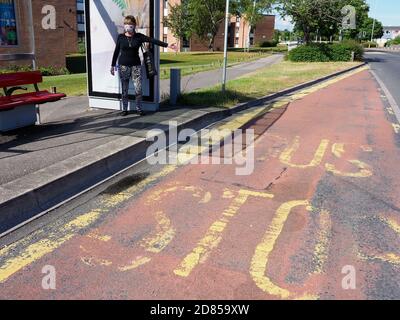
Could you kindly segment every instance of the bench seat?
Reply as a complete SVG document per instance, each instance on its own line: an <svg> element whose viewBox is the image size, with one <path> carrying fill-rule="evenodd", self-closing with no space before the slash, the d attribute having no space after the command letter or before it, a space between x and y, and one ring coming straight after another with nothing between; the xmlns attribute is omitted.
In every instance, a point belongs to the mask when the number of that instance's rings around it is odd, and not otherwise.
<svg viewBox="0 0 400 320"><path fill-rule="evenodd" d="M40 104L57 101L67 96L63 93L55 94L51 93L48 91L39 91L30 93L20 94L9 96L0 97L0 110L10 110L15 108L21 106L28 104Z"/></svg>

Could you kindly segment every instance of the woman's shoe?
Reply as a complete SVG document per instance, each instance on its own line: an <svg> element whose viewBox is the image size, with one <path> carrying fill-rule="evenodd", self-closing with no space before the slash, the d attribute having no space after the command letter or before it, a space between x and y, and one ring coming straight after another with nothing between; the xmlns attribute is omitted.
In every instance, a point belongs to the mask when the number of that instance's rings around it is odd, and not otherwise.
<svg viewBox="0 0 400 320"><path fill-rule="evenodd" d="M136 110L136 111L139 116L144 116L145 114L145 112L143 110L139 109Z"/></svg>
<svg viewBox="0 0 400 320"><path fill-rule="evenodd" d="M123 111L121 114L121 116L125 117L126 116L129 114L128 111Z"/></svg>

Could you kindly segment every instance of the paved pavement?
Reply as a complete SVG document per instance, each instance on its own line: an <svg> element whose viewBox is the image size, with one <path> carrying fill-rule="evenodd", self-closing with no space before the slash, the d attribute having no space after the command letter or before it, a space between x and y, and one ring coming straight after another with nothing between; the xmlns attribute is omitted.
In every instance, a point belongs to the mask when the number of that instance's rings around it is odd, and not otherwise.
<svg viewBox="0 0 400 320"><path fill-rule="evenodd" d="M104 110L88 110L88 97L74 97L41 106L41 117L42 125L1 134L0 139L0 185L10 182L64 160L75 156L125 135L134 135L137 131L145 129L164 121L192 111L193 108L180 107L176 109L164 110L153 115L149 115L144 118L139 118L134 115L124 118L119 117L119 112ZM235 66L229 69L229 79L233 79L258 69L281 61L282 55L274 55L260 60ZM193 90L199 87L209 86L219 82L219 78L214 78L219 71L209 71L183 79L183 83L189 84L187 90Z"/></svg>
<svg viewBox="0 0 400 320"><path fill-rule="evenodd" d="M182 78L181 85L182 92L186 93L189 92L206 87L217 85L222 82L222 69L217 69L215 70L198 73L188 76ZM246 63L240 64L235 65L227 69L227 77L228 81L235 79L242 76L253 72L257 70L277 63L283 60L283 54L275 54L270 56L254 61ZM162 80L160 85L162 94L169 95L170 81L168 80Z"/></svg>
<svg viewBox="0 0 400 320"><path fill-rule="evenodd" d="M237 165L190 164L182 166L171 165L161 166L157 172L142 171L142 176L132 176L130 182L112 187L99 196L0 251L0 298L56 299L60 298L158 299L400 299L400 218L400 172L396 169L400 153L400 134L393 125L397 120L388 110L387 102L382 98L376 82L367 69L306 90L272 105L269 113L263 113L247 127L255 130L254 172L246 177L237 175ZM54 266L57 277L56 290L43 290L42 284L44 266ZM239 127L251 110L217 125L219 129ZM196 155L190 148L182 155ZM247 146L246 152L250 155L252 148Z"/></svg>
<svg viewBox="0 0 400 320"><path fill-rule="evenodd" d="M41 106L41 112L42 122L45 123L56 121L69 120L87 116L93 113L88 110L88 97L70 97L61 101ZM193 75L183 77L181 81L181 86L182 92L189 92L206 87L217 85L222 82L222 70L220 69L197 73ZM281 62L283 59L283 54L276 54L255 61L238 64L228 68L227 75L228 82L229 81L253 72L259 69ZM162 80L160 83L160 87L161 97L169 96L170 80ZM101 110L97 110L96 113L101 113Z"/></svg>

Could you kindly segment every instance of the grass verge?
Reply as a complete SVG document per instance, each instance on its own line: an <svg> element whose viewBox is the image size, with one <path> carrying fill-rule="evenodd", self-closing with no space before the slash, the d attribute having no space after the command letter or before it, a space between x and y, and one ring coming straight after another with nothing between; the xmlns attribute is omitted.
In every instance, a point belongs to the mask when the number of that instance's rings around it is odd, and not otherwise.
<svg viewBox="0 0 400 320"><path fill-rule="evenodd" d="M190 53L181 53L177 54L171 53L161 53L161 62L160 79L168 79L170 75L170 68L180 68L182 76L185 76L205 71L214 70L220 68L223 60L223 53L217 52L194 52ZM69 96L87 95L87 75L83 73L80 74L75 74L59 76L44 77L44 83L40 86L46 89L48 89L53 86L57 87L58 91L65 93ZM271 54L253 52L249 53L239 52L230 52L228 56L228 64L231 66L240 63L254 61L261 58L269 56Z"/></svg>
<svg viewBox="0 0 400 320"><path fill-rule="evenodd" d="M221 86L216 86L199 90L194 92L183 94L179 101L179 105L198 106L229 107L265 96L302 83L309 81L358 65L360 63L344 62L316 63L295 63L286 61L281 63L262 69L227 83L227 89L225 93L222 93Z"/></svg>
<svg viewBox="0 0 400 320"><path fill-rule="evenodd" d="M53 86L57 87L57 91L67 94L67 96L72 96L87 95L87 74L85 73L83 74L76 74L56 76L43 77L43 83L39 85L40 88L49 90Z"/></svg>

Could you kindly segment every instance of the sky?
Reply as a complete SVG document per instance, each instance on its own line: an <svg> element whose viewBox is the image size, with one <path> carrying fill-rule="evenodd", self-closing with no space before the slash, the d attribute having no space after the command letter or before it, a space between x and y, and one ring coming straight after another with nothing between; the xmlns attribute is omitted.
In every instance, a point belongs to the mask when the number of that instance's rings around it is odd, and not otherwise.
<svg viewBox="0 0 400 320"><path fill-rule="evenodd" d="M370 12L370 16L377 19L382 22L384 26L400 26L400 0L367 0L371 8ZM291 30L293 26L288 18L285 22L278 14L276 20L276 29L282 30L287 29Z"/></svg>

